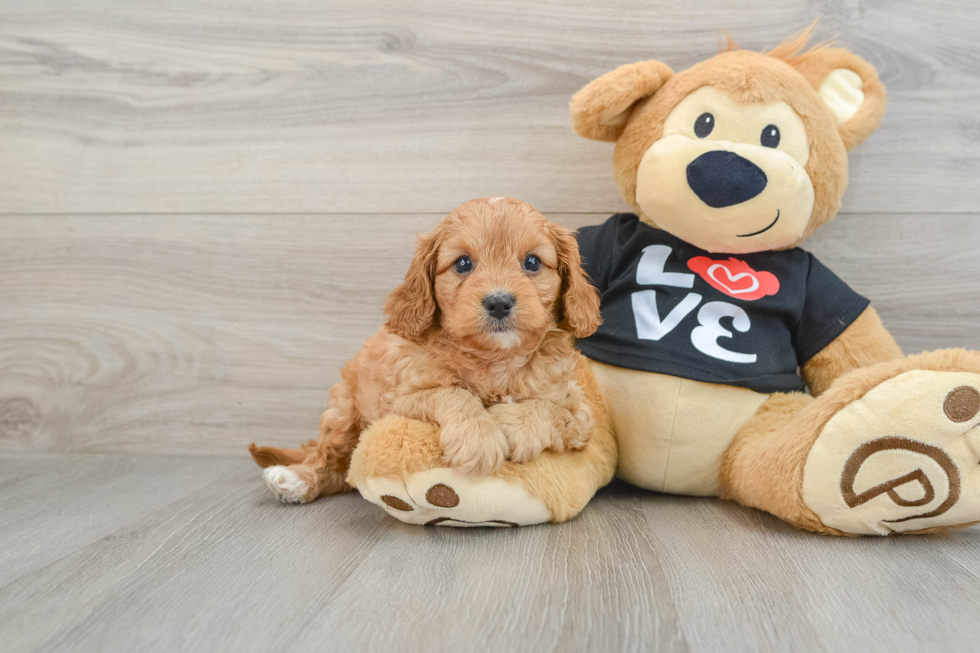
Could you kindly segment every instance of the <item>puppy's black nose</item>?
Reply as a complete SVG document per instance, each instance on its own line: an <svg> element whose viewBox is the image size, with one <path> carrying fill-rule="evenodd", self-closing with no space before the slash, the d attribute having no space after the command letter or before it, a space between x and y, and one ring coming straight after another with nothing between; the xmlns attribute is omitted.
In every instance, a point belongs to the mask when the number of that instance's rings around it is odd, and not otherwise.
<svg viewBox="0 0 980 653"><path fill-rule="evenodd" d="M767 178L763 170L750 161L732 152L720 150L712 150L699 156L687 166L687 179L690 187L700 199L713 208L720 208L742 203L760 194L767 186Z"/></svg>
<svg viewBox="0 0 980 653"><path fill-rule="evenodd" d="M508 316L515 303L515 298L512 294L506 293L495 293L485 297L482 303L488 314L495 319L502 319Z"/></svg>

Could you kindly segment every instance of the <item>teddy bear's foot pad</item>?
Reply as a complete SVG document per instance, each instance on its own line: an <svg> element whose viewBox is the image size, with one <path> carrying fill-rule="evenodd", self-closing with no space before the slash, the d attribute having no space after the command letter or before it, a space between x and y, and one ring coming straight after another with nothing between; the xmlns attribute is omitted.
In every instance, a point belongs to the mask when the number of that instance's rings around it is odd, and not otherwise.
<svg viewBox="0 0 980 653"><path fill-rule="evenodd" d="M808 455L804 468L803 499L825 525L852 534L887 534L965 525L980 520L980 373L913 370L883 382L833 416L824 427Z"/></svg>
<svg viewBox="0 0 980 653"><path fill-rule="evenodd" d="M374 477L359 482L357 488L364 498L385 509L389 514L403 522L421 525L465 527L512 527L542 523L552 520L550 512L541 500L532 496L518 483L495 477L473 477L451 468L435 468L409 475L405 479Z"/></svg>

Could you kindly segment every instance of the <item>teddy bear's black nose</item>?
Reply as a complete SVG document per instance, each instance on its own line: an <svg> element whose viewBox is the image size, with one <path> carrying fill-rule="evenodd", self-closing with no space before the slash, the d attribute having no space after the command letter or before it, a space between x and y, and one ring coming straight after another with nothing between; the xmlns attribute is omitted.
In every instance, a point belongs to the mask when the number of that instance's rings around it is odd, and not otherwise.
<svg viewBox="0 0 980 653"><path fill-rule="evenodd" d="M713 208L720 208L742 203L760 194L767 186L767 178L763 170L750 161L732 152L720 150L712 150L699 156L687 166L687 179L690 187L700 199Z"/></svg>

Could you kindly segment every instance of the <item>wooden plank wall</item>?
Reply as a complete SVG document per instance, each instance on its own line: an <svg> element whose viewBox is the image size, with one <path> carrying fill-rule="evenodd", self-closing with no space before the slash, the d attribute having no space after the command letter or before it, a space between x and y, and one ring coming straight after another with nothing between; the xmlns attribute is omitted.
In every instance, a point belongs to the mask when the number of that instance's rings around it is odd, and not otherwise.
<svg viewBox="0 0 980 653"><path fill-rule="evenodd" d="M568 125L567 100L588 80L622 63L657 57L679 70L715 53L723 26L746 48L765 49L821 16L817 39L835 38L875 64L889 89L890 109L879 132L851 155L851 182L840 217L817 233L808 248L874 303L907 352L957 345L980 348L980 73L980 12L974 2L706 2L549 0L476 3L373 0L267 2L263 0L85 1L0 2L0 451L144 452L241 455L250 440L287 444L312 436L329 386L339 379L339 367L380 324L381 298L401 278L411 254L413 234L427 230L455 205L477 196L507 194L527 200L570 227L594 223L625 207L610 176L611 145L577 139Z"/></svg>

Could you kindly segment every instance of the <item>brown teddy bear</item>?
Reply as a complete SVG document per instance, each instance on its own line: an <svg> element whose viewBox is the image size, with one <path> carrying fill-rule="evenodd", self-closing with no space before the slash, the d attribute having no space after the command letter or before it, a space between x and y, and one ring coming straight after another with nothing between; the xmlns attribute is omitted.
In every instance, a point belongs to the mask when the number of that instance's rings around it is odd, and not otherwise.
<svg viewBox="0 0 980 653"><path fill-rule="evenodd" d="M763 54L733 48L678 74L657 60L625 65L591 82L571 100L573 128L585 138L615 142L614 177L634 214L622 214L579 232L579 245L587 270L602 295L603 326L580 343L606 400L619 452L603 431L583 453L543 455L528 466L510 465L491 478L464 478L441 464L432 427L396 419L372 426L355 453L348 480L376 504L382 492L424 497L428 486L456 487L450 509L416 499L424 518L388 511L404 520L425 523L471 507L470 521L522 524L570 518L580 510L616 465L616 475L635 485L664 492L722 497L769 512L800 528L836 535L931 531L980 521L980 353L946 350L905 357L868 302L797 245L837 213L847 181L847 151L861 144L878 126L885 109L885 90L871 65L846 50L822 46L806 50L808 31ZM592 387L588 369L579 369L582 384Z"/></svg>

